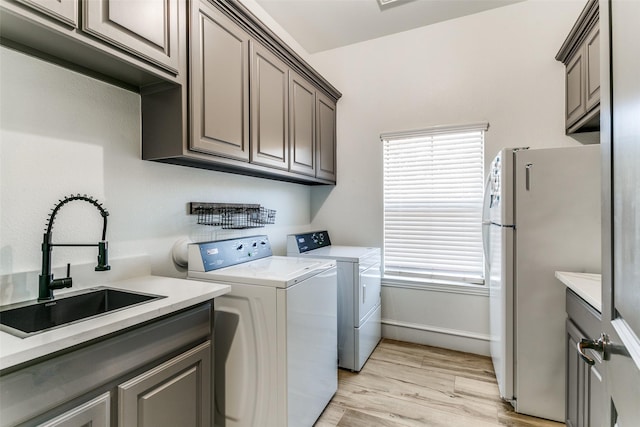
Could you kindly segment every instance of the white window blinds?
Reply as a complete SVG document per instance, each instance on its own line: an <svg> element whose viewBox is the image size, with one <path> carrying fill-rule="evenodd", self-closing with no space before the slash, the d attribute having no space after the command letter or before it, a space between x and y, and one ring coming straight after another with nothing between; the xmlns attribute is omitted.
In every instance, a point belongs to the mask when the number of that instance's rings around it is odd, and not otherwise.
<svg viewBox="0 0 640 427"><path fill-rule="evenodd" d="M425 130L381 135L384 146L384 267L385 275L415 276L478 283L483 283L483 254L481 229L484 173L484 132L489 128L487 123L462 126L437 127Z"/></svg>

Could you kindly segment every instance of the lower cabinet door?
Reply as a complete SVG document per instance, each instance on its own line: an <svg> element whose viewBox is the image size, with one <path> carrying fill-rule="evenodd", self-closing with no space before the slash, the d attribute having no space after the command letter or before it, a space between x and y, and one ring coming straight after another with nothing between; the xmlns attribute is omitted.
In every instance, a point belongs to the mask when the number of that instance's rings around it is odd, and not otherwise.
<svg viewBox="0 0 640 427"><path fill-rule="evenodd" d="M589 365L582 360L577 349L577 344L585 336L569 318L566 323L567 331L567 362L566 418L566 427L596 427L604 425L603 415L605 412L603 406L605 392L603 378L601 374L599 365L602 361L599 355L587 349L587 354L596 361L596 365Z"/></svg>
<svg viewBox="0 0 640 427"><path fill-rule="evenodd" d="M596 427L605 425L605 418L604 416L606 408L604 407L606 400L604 397L606 393L602 375L599 367L591 366L588 371L588 381L589 381L587 401L586 416L587 421L585 425L588 427Z"/></svg>
<svg viewBox="0 0 640 427"><path fill-rule="evenodd" d="M211 422L211 342L208 341L118 386L119 427L200 427L209 426Z"/></svg>
<svg viewBox="0 0 640 427"><path fill-rule="evenodd" d="M39 427L74 427L81 426L106 427L110 427L110 393L107 392L90 401L83 404L49 421L39 425Z"/></svg>
<svg viewBox="0 0 640 427"><path fill-rule="evenodd" d="M566 423L567 427L584 427L584 392L585 368L586 364L581 360L576 346L582 337L582 335L578 328L570 320L566 320L566 326L567 334L566 341L567 345L566 352Z"/></svg>

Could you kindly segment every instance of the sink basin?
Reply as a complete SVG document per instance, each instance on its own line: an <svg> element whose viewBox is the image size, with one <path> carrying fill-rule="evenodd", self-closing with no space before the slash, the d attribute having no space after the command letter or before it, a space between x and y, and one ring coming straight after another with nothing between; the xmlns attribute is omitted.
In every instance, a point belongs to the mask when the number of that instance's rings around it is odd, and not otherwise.
<svg viewBox="0 0 640 427"><path fill-rule="evenodd" d="M99 316L158 299L164 298L164 296L127 291L111 288L102 287L66 294L49 301L17 306L13 305L0 308L0 330L23 338L52 329Z"/></svg>

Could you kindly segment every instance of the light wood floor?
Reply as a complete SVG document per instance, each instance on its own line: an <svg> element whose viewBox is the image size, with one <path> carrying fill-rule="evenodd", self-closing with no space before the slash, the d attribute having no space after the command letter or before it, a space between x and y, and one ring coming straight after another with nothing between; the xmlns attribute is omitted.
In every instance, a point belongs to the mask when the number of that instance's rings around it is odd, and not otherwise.
<svg viewBox="0 0 640 427"><path fill-rule="evenodd" d="M339 426L344 427L429 426L456 427L510 426L515 427L558 427L562 424L514 413L510 405L501 401L491 361L488 357L402 342L383 339L359 374L339 369L338 391L315 425L319 427Z"/></svg>

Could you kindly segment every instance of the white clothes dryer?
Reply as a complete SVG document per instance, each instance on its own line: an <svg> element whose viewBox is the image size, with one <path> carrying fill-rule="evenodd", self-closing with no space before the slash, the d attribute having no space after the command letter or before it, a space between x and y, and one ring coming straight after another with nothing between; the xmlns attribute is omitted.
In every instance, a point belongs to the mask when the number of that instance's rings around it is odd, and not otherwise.
<svg viewBox="0 0 640 427"><path fill-rule="evenodd" d="M381 257L380 248L332 245L327 231L318 231L302 234L287 235L287 256L329 259L337 261L338 285L338 367L359 372L381 339Z"/></svg>
<svg viewBox="0 0 640 427"><path fill-rule="evenodd" d="M307 427L313 425L337 390L337 311L336 262L319 259L273 256L267 236L252 236L237 239L191 244L188 250L189 266L188 277L201 281L210 281L231 285L231 292L215 299L214 342L215 359L214 380L214 425L233 427L263 426L268 427Z"/></svg>

